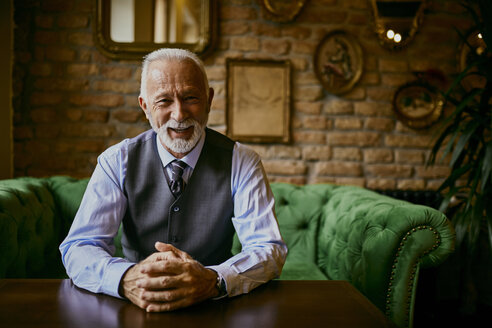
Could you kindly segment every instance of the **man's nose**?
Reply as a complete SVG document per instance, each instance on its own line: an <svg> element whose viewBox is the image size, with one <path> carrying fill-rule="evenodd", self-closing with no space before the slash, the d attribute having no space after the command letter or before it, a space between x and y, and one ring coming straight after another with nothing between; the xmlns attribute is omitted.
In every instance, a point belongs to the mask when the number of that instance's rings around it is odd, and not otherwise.
<svg viewBox="0 0 492 328"><path fill-rule="evenodd" d="M171 110L171 118L175 120L176 121L180 122L184 121L187 117L186 109L185 108L180 100L175 100L173 103Z"/></svg>

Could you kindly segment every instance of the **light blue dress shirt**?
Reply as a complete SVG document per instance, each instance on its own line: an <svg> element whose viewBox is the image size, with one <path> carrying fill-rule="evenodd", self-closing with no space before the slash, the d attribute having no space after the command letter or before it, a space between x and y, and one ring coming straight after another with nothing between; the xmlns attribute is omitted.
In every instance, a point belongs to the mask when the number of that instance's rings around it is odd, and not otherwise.
<svg viewBox="0 0 492 328"><path fill-rule="evenodd" d="M63 263L69 276L77 286L96 293L102 293L121 298L118 292L119 284L124 273L134 264L123 258L114 257L115 248L113 240L116 235L127 208L127 200L123 192L128 160L128 146L132 139L127 139L109 148L98 157L98 163L89 182L85 193L68 235L60 246ZM233 151L231 179L231 188L234 205L234 216L232 221L242 246L242 251L223 263L207 267L216 271L225 281L228 295L233 296L248 292L254 288L280 275L287 253L287 248L280 234L274 210L274 199L259 156L249 148L236 142ZM204 134L193 150L182 159L188 166L182 176L186 183L193 172L204 144ZM163 165L170 172L170 162L176 159L157 141L158 152Z"/></svg>

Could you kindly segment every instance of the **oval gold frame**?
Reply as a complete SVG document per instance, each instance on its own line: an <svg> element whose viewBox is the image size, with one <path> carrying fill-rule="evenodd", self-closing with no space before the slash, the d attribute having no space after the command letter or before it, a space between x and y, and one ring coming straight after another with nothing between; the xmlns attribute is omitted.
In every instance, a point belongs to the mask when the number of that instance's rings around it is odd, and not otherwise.
<svg viewBox="0 0 492 328"><path fill-rule="evenodd" d="M336 94L342 94L350 91L359 80L363 71L363 54L361 46L356 38L342 30L334 30L325 35L318 45L314 55L313 63L316 76L326 90L331 93ZM332 49L327 48L334 43L338 47L336 52ZM340 56L345 56L345 62L337 58ZM326 57L331 54L330 58ZM350 67L345 66L350 64ZM350 76L348 73L350 70Z"/></svg>
<svg viewBox="0 0 492 328"><path fill-rule="evenodd" d="M413 81L403 85L395 92L393 100L393 109L396 115L397 119L407 126L414 129L423 129L432 125L440 118L443 109L444 101L440 93L433 87L420 81ZM401 103L402 100L405 96L412 101L411 106L420 105L420 107L413 107L414 112L409 112L409 106L403 107ZM422 100L420 95L424 94L430 97L430 101ZM422 107L422 105L429 105L428 104L432 105L428 108Z"/></svg>
<svg viewBox="0 0 492 328"><path fill-rule="evenodd" d="M265 13L267 19L277 22L283 23L292 21L300 12L305 5L308 0L292 0L288 1L282 0L260 0Z"/></svg>

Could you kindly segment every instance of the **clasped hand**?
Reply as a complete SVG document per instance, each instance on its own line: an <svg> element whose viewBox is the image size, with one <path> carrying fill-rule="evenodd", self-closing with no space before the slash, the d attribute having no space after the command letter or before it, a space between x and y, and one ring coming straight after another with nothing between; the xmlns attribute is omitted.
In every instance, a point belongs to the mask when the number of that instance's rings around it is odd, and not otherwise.
<svg viewBox="0 0 492 328"><path fill-rule="evenodd" d="M149 312L155 312L170 311L200 302L218 295L218 291L215 287L217 274L191 258L187 253L180 250L169 244L157 242L155 246L158 251L129 269L124 275L120 284L120 292L133 303Z"/></svg>

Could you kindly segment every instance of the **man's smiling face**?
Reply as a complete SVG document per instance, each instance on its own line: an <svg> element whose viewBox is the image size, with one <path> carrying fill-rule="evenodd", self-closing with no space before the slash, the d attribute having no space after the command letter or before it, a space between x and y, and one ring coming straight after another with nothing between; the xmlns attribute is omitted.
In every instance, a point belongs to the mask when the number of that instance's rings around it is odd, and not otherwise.
<svg viewBox="0 0 492 328"><path fill-rule="evenodd" d="M139 97L139 102L153 128L157 132L164 147L177 158L181 158L191 151L200 138L206 125L213 95L213 89L209 89L209 96L207 92L203 74L196 64L189 58L183 61L171 60L158 60L150 63L148 69L146 91L146 99Z"/></svg>

